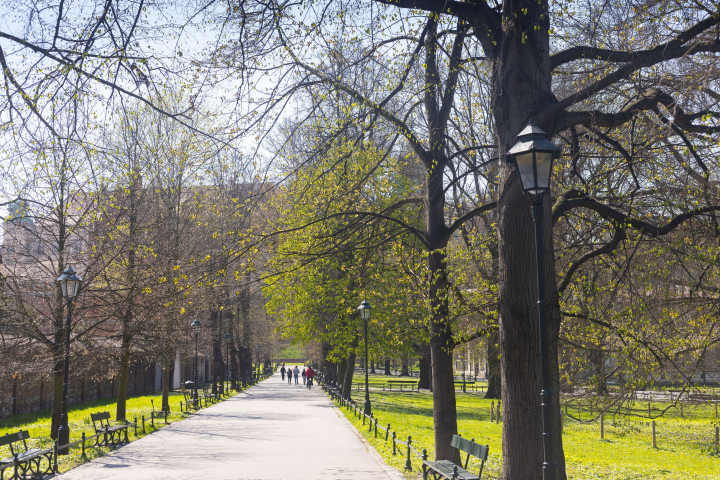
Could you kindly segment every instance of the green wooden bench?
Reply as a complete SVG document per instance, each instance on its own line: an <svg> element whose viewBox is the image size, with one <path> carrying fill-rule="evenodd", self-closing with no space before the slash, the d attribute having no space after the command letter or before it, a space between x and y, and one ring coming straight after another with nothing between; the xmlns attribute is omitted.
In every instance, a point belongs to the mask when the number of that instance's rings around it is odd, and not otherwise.
<svg viewBox="0 0 720 480"><path fill-rule="evenodd" d="M418 382L416 381L408 381L392 380L388 380L387 383L389 387L389 390L392 390L392 386L395 385L399 385L401 391L403 390L403 386L409 386L411 387L411 391L414 391L414 388L417 386Z"/></svg>
<svg viewBox="0 0 720 480"><path fill-rule="evenodd" d="M97 413L92 413L91 416L96 436L96 446L104 446L115 447L124 443L129 443L128 434L128 424L112 425L109 422L111 417L109 412L101 412Z"/></svg>
<svg viewBox="0 0 720 480"><path fill-rule="evenodd" d="M42 478L43 475L49 475L53 473L52 459L53 453L53 449L39 449L35 448L31 449L27 447L27 440L30 436L28 431L21 430L15 433L0 436L0 446L9 446L11 454L11 456L0 460L0 478L5 478L3 474L4 470L8 468L14 468L13 475L9 478L27 478L29 474L31 478ZM47 461L47 467L43 466L44 461Z"/></svg>
<svg viewBox="0 0 720 480"><path fill-rule="evenodd" d="M423 460L423 476L424 480L428 479L430 474L434 480L444 479L459 480L479 480L482 474L483 467L488 455L489 447L486 445L480 445L471 440L464 439L460 436L454 435L450 444L455 450L451 461L446 460L434 461L430 461L425 458ZM467 470L469 460L471 455L481 461L478 475L475 475ZM458 466L455 462L456 458L461 451L468 454L466 458L463 466Z"/></svg>

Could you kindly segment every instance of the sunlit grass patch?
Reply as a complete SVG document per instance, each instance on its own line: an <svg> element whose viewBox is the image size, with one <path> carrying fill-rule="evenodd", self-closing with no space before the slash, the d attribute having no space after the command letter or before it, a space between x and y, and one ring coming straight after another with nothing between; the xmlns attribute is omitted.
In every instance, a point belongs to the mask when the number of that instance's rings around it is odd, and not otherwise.
<svg viewBox="0 0 720 480"><path fill-rule="evenodd" d="M684 409L683 416L672 414L656 419L656 435L658 448L652 449L651 419L637 417L605 416L605 438L600 440L600 426L598 422L582 423L566 420L563 438L568 477L573 479L633 480L720 479L720 457L714 453L714 428L717 422L713 405L695 405ZM432 395L424 392L372 391L371 396L373 411L378 420L378 438L349 410L342 409L343 413L362 433L390 465L402 472L406 461L406 447L400 447L397 457L392 456L392 441L385 442L385 429L389 422L399 438L406 440L409 434L418 450L427 449L429 458L433 458L433 441ZM458 432L465 438L474 438L476 442L489 445L490 453L482 478L499 478L502 464L501 436L502 425L490 422L490 401L475 393L464 394L457 392ZM405 474L411 478L420 471L421 461L412 455L413 474ZM353 391L353 399L361 405L364 400L364 392ZM656 402L660 409L669 405ZM478 467L471 461L471 470Z"/></svg>

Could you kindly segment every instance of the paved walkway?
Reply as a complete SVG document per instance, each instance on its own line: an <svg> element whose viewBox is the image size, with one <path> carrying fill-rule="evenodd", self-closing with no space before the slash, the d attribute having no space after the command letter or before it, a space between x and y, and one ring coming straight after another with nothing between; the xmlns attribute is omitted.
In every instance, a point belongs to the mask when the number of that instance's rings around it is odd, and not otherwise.
<svg viewBox="0 0 720 480"><path fill-rule="evenodd" d="M342 415L318 386L309 391L302 385L287 385L278 374L256 386L225 401L200 411L191 417L123 447L110 454L78 467L57 478L64 480L157 480L187 478L204 479L283 480L287 479L338 480L383 480L403 478L399 473L384 465L374 451L370 451Z"/></svg>

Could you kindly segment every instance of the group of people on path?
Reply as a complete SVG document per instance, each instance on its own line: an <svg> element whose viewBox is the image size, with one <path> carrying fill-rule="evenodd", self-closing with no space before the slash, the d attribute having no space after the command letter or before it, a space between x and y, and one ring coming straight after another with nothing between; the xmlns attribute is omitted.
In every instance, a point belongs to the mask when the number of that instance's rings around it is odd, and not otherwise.
<svg viewBox="0 0 720 480"><path fill-rule="evenodd" d="M289 366L286 370L284 362L280 370L280 371L283 382L287 372L288 384L292 384L293 375L295 380L295 384L298 385L299 383L299 377L302 376L303 385L306 385L309 390L312 386L313 380L315 373L312 367L303 368L302 373L297 365L292 370Z"/></svg>

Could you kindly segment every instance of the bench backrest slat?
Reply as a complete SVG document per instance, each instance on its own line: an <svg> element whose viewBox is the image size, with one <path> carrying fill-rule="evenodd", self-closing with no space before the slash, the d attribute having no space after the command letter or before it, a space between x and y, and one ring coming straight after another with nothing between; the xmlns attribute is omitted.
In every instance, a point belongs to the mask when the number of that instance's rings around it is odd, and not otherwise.
<svg viewBox="0 0 720 480"><path fill-rule="evenodd" d="M110 412L100 412L98 413L91 413L91 420L92 418L94 428L96 433L100 433L99 430L107 429L109 426ZM97 427L96 422L100 422L100 428Z"/></svg>
<svg viewBox="0 0 720 480"><path fill-rule="evenodd" d="M463 438L457 435L454 435L451 442L451 446L457 449L467 453L479 459L484 462L487 458L488 452L488 447L485 445L481 445L471 441Z"/></svg>
<svg viewBox="0 0 720 480"><path fill-rule="evenodd" d="M16 432L11 434L6 434L0 437L0 446L4 446L13 443L18 442L25 439L30 438L29 431L21 431Z"/></svg>
<svg viewBox="0 0 720 480"><path fill-rule="evenodd" d="M109 412L102 412L98 413L92 413L91 416L92 421L97 421L108 420L111 418Z"/></svg>

